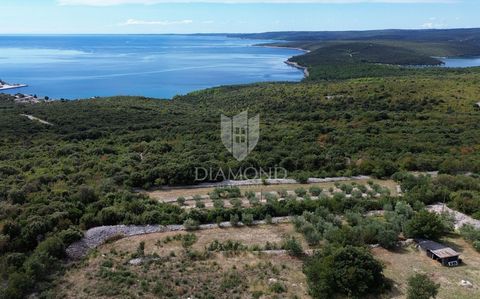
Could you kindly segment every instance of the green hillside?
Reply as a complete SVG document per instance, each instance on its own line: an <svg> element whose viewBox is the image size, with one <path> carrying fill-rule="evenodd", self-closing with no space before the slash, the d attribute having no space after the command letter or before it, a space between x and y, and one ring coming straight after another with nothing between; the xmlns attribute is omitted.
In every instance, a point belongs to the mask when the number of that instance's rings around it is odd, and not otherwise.
<svg viewBox="0 0 480 299"><path fill-rule="evenodd" d="M421 211L425 204L446 200L458 210L478 218L480 158L480 68L458 69L414 68L407 65L438 64L437 60L430 57L431 45L409 42L371 41L343 41L321 44L310 42L311 53L290 60L309 67L310 76L302 83L266 83L212 88L165 100L131 97L121 97L33 104L16 104L11 96L0 95L0 272L2 288L1 298L23 298L34 291L41 298L56 298L51 292L51 284L57 284L65 268L65 247L82 237L83 230L96 226L122 224L180 224L187 220L200 223L212 223L220 220L259 219L290 215L328 214L326 225L344 226L329 235L328 241L340 248L355 241L355 246L365 246L367 241L355 238L381 227L390 232L390 245L401 231L390 228L396 220L373 220L376 229L370 230L359 224L343 225L332 215L361 217L364 211L393 207L398 199L385 194L377 199L349 198L339 195L323 201L272 200L261 206L186 210L177 205L158 202L135 191L169 185L195 185L195 167L233 169L284 167L290 176L302 182L309 177L368 175L379 178L393 177L401 182L405 192L404 201L411 205L408 221L417 221L412 210ZM225 149L220 136L221 114L232 116L245 110L260 117L260 139L254 151L240 163ZM441 176L437 179L409 176L403 171L436 171L457 176ZM475 231L466 238L474 244L480 244ZM112 272L107 279L126 279ZM434 232L439 236L448 230ZM316 231L312 237L319 241Z"/></svg>

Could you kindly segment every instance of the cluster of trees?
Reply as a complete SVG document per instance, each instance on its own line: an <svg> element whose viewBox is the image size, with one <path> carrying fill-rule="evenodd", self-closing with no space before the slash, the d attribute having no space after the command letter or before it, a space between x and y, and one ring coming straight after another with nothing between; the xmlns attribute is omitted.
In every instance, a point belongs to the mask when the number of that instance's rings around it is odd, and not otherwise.
<svg viewBox="0 0 480 299"><path fill-rule="evenodd" d="M471 225L464 225L464 226L460 228L460 232L463 237L468 241L470 241L475 249L480 252L480 229L476 228Z"/></svg>
<svg viewBox="0 0 480 299"><path fill-rule="evenodd" d="M309 291L313 298L332 298L332 296L338 294L352 298L361 298L371 294L377 294L389 288L390 284L385 278L383 274L383 265L375 259L369 251L365 248L348 245L344 247L331 246L317 252L315 256L307 260L304 267L304 271L307 277Z"/></svg>
<svg viewBox="0 0 480 299"><path fill-rule="evenodd" d="M480 177L473 175L459 175L455 176L442 174L436 177L422 175L418 177L408 173L402 172L394 175L394 178L400 182L406 194L406 199L411 203L419 202L425 204L442 203L446 203L452 208L475 218L480 219Z"/></svg>
<svg viewBox="0 0 480 299"><path fill-rule="evenodd" d="M441 73L443 70L434 69L400 67L407 65L440 65L441 61L414 49L410 49L400 46L387 44L380 42L370 42L357 41L353 42L342 42L338 43L334 42L321 46L306 54L290 58L290 61L295 62L303 66L307 66L310 74L307 81L330 80L338 80L356 78L363 78L382 77L406 75L413 75L431 72Z"/></svg>
<svg viewBox="0 0 480 299"><path fill-rule="evenodd" d="M318 246L321 240L325 241L314 256L305 260L304 271L308 280L310 294L315 298L329 298L335 295L342 295L355 298L359 298L384 291L390 287L390 283L383 277L383 265L375 260L368 250L367 244L378 244L387 249L392 249L396 247L400 235L413 238L420 238L437 239L451 231L452 226L450 221L423 209L416 211L406 202L398 201L392 209L391 203L386 205L384 217L380 219L372 216L367 216L355 209L344 213L344 218L323 207L319 208L314 212L304 212L302 216L295 218L294 223L296 230L302 233L310 246ZM417 275L409 279L408 298L434 298L439 288L427 277ZM297 256L301 255L297 247L293 246L294 242L290 241L288 248ZM470 232L470 237L475 238L479 234Z"/></svg>
<svg viewBox="0 0 480 299"><path fill-rule="evenodd" d="M402 201L398 201L393 210L389 203L385 207L385 214L382 219L364 215L363 210L356 206L353 210L345 211L346 224L340 216L331 212L328 208L321 207L313 212L306 211L300 216L295 218L294 223L296 230L304 235L309 245L314 246L319 244L321 240L325 240L330 243L344 245L354 245L358 246L372 244L378 244L387 249L392 249L397 245L398 237L401 235L412 238L423 238L436 240L443 236L452 230L452 224L451 219L445 218L422 209L419 211L414 211L410 205Z"/></svg>

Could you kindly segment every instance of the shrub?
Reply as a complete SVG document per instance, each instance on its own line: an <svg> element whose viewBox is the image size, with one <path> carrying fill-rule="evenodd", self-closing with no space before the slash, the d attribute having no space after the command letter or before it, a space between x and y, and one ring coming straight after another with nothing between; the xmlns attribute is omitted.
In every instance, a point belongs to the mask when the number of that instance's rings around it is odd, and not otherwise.
<svg viewBox="0 0 480 299"><path fill-rule="evenodd" d="M226 291L227 290L231 290L235 288L236 288L242 284L243 278L240 274L239 272L232 270L227 273L224 277L222 281L220 286L222 290Z"/></svg>
<svg viewBox="0 0 480 299"><path fill-rule="evenodd" d="M360 184L356 186L358 187L356 188L358 188L360 192L365 193L368 191L367 187L364 185Z"/></svg>
<svg viewBox="0 0 480 299"><path fill-rule="evenodd" d="M304 184L308 183L309 175L305 173L300 173L295 176L295 178L300 184ZM287 169L288 171L288 168Z"/></svg>
<svg viewBox="0 0 480 299"><path fill-rule="evenodd" d="M93 188L86 186L81 186L78 191L74 196L74 199L78 200L86 204L94 202L98 200L98 198Z"/></svg>
<svg viewBox="0 0 480 299"><path fill-rule="evenodd" d="M426 299L435 298L438 292L440 285L433 282L427 275L421 274L415 274L408 279L407 299Z"/></svg>
<svg viewBox="0 0 480 299"><path fill-rule="evenodd" d="M230 203L233 207L238 209L242 207L242 200L238 198L232 198L231 200L230 198Z"/></svg>
<svg viewBox="0 0 480 299"><path fill-rule="evenodd" d="M208 194L211 200L215 200L220 199L220 195L216 192L211 192Z"/></svg>
<svg viewBox="0 0 480 299"><path fill-rule="evenodd" d="M176 201L177 201L177 203L181 206L185 205L186 200L185 197L181 196L182 197L178 197Z"/></svg>
<svg viewBox="0 0 480 299"><path fill-rule="evenodd" d="M304 197L307 193L307 192L304 188L300 187L300 188L295 189L295 194L299 197Z"/></svg>
<svg viewBox="0 0 480 299"><path fill-rule="evenodd" d="M264 195L267 202L268 203L274 203L278 201L278 197L274 194L270 193L267 193Z"/></svg>
<svg viewBox="0 0 480 299"><path fill-rule="evenodd" d="M32 277L24 273L16 272L9 275L8 279L8 283L7 287L2 289L2 298L24 298L25 296L33 286Z"/></svg>
<svg viewBox="0 0 480 299"><path fill-rule="evenodd" d="M268 224L272 224L272 216L269 214L268 213L265 217L265 222Z"/></svg>
<svg viewBox="0 0 480 299"><path fill-rule="evenodd" d="M235 186L233 187L219 187L215 188L213 192L209 195L212 196L212 194L216 194L215 197L217 196L220 198L225 198L223 199L230 198L236 198L241 197L241 190L239 189L240 188Z"/></svg>
<svg viewBox="0 0 480 299"><path fill-rule="evenodd" d="M185 220L183 224L186 230L189 231L193 230L197 230L199 229L199 225L198 221L197 221L193 219L189 218Z"/></svg>
<svg viewBox="0 0 480 299"><path fill-rule="evenodd" d="M318 196L322 193L323 189L319 187L315 186L313 186L309 188L309 193L313 196Z"/></svg>
<svg viewBox="0 0 480 299"><path fill-rule="evenodd" d="M384 290L387 285L383 272L383 267L381 263L375 260L371 253L364 248L351 246L337 248L327 248L307 260L305 264L304 271L306 275L310 293L313 298L329 298L338 293L345 296L365 298L369 294L379 293Z"/></svg>
<svg viewBox="0 0 480 299"><path fill-rule="evenodd" d="M68 245L79 240L83 237L83 233L79 230L74 228L70 228L66 230L64 230L62 231L59 236L65 245Z"/></svg>
<svg viewBox="0 0 480 299"><path fill-rule="evenodd" d="M189 234L182 235L182 247L184 248L188 248L192 246L197 240L198 239L196 235L191 233L187 233Z"/></svg>
<svg viewBox="0 0 480 299"><path fill-rule="evenodd" d="M382 247L387 249L391 249L395 247L398 239L398 234L394 230L383 228L384 229L380 229L377 236L378 242Z"/></svg>
<svg viewBox="0 0 480 299"><path fill-rule="evenodd" d="M121 212L116 209L116 208L112 206L103 209L100 211L99 216L100 220L103 225L114 225L118 223L123 218Z"/></svg>
<svg viewBox="0 0 480 299"><path fill-rule="evenodd" d="M205 203L201 201L196 201L196 205L195 203L196 208L200 208L201 209L205 208Z"/></svg>
<svg viewBox="0 0 480 299"><path fill-rule="evenodd" d="M15 190L11 190L8 195L8 199L13 203L11 204L21 204L25 203L26 199L26 196L24 191L13 189Z"/></svg>
<svg viewBox="0 0 480 299"><path fill-rule="evenodd" d="M53 237L49 237L40 243L39 244L35 250L35 252L44 252L51 256L58 258L62 258L64 256L65 252L65 246L63 242L60 238L56 236L51 236Z"/></svg>
<svg viewBox="0 0 480 299"><path fill-rule="evenodd" d="M165 291L165 288L163 284L157 281L154 286L152 291L153 291L154 294L158 296L163 296Z"/></svg>
<svg viewBox="0 0 480 299"><path fill-rule="evenodd" d="M239 225L239 216L236 214L231 214L230 217L230 222L233 227L234 225L234 227Z"/></svg>
<svg viewBox="0 0 480 299"><path fill-rule="evenodd" d="M269 288L271 292L276 293L285 293L287 291L286 286L282 283L277 281L277 282L272 283Z"/></svg>
<svg viewBox="0 0 480 299"><path fill-rule="evenodd" d="M444 234L445 230L444 224L438 215L429 212L425 210L421 210L420 212L416 213L413 217L407 224L406 228L406 232L409 237L418 238L433 239L435 240L440 238Z"/></svg>
<svg viewBox="0 0 480 299"><path fill-rule="evenodd" d="M250 200L256 197L255 192L251 191L246 191L245 193L245 197Z"/></svg>
<svg viewBox="0 0 480 299"><path fill-rule="evenodd" d="M453 205L455 209L466 214L471 215L480 210L480 197L478 193L469 191L461 191L456 193L455 193L453 197Z"/></svg>
<svg viewBox="0 0 480 299"><path fill-rule="evenodd" d="M278 195L282 198L283 198L287 197L288 193L287 190L283 189L281 189L277 191Z"/></svg>
<svg viewBox="0 0 480 299"><path fill-rule="evenodd" d="M319 243L322 239L322 235L319 231L315 230L311 230L304 232L305 238L308 244L312 246L316 245L320 244Z"/></svg>
<svg viewBox="0 0 480 299"><path fill-rule="evenodd" d="M249 201L252 206L256 206L260 204L260 202L258 198L257 197L253 197L249 199Z"/></svg>
<svg viewBox="0 0 480 299"><path fill-rule="evenodd" d="M25 261L24 266L26 274L36 280L40 280L45 277L46 274L51 273L55 268L59 266L57 259L50 255L46 252L42 250L37 250Z"/></svg>
<svg viewBox="0 0 480 299"><path fill-rule="evenodd" d="M480 240L475 241L473 242L473 246L475 249L476 250L479 252L480 252Z"/></svg>
<svg viewBox="0 0 480 299"><path fill-rule="evenodd" d="M213 205L215 209L223 209L224 207L224 201L221 199L217 199L213 200Z"/></svg>
<svg viewBox="0 0 480 299"><path fill-rule="evenodd" d="M143 241L141 241L138 246L135 254L135 257L144 257L145 255L145 242Z"/></svg>
<svg viewBox="0 0 480 299"><path fill-rule="evenodd" d="M223 221L223 217L219 215L219 216L216 217L216 223L218 227L221 227Z"/></svg>
<svg viewBox="0 0 480 299"><path fill-rule="evenodd" d="M460 233L465 240L472 242L473 247L478 251L480 252L480 230L471 225L463 225L460 229Z"/></svg>
<svg viewBox="0 0 480 299"><path fill-rule="evenodd" d="M475 228L473 225L466 224L461 227L460 230L461 235L467 240L469 241L473 241L480 240L480 230Z"/></svg>
<svg viewBox="0 0 480 299"><path fill-rule="evenodd" d="M254 218L253 214L249 213L246 213L242 214L242 221L244 225L245 223L245 225L249 226L253 225L254 219Z"/></svg>
<svg viewBox="0 0 480 299"><path fill-rule="evenodd" d="M293 256L299 257L303 255L303 249L301 245L294 237L291 237L284 240L283 249L288 251L289 254Z"/></svg>
<svg viewBox="0 0 480 299"><path fill-rule="evenodd" d="M341 184L339 188L347 194L351 194L353 190L353 186L349 184Z"/></svg>

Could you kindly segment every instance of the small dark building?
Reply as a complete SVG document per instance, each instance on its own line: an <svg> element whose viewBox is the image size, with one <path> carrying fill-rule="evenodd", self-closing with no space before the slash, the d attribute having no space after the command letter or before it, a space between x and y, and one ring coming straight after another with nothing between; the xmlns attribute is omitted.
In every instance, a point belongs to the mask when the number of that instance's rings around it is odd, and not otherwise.
<svg viewBox="0 0 480 299"><path fill-rule="evenodd" d="M421 249L425 251L427 256L441 263L442 265L451 267L458 266L462 261L459 257L460 254L451 248L442 244L432 241L428 240L418 239L416 241Z"/></svg>

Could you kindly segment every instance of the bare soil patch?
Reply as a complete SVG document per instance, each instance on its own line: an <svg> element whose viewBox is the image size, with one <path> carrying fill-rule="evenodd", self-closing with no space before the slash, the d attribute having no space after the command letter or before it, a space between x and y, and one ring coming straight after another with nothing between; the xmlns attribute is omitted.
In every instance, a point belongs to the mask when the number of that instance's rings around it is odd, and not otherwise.
<svg viewBox="0 0 480 299"><path fill-rule="evenodd" d="M193 232L197 241L187 250L177 235L187 235L187 232L168 232L129 237L102 246L92 253L86 261L70 269L59 284L56 294L65 298L224 298L297 298L308 298L305 277L302 271L302 262L284 253L272 255L260 252L248 250L221 252L204 250L215 240L220 242L237 241L246 246L264 246L266 242L281 243L285 235L301 238L290 224L278 224L253 227L214 229ZM144 255L137 264L130 264L142 241L145 244Z"/></svg>

